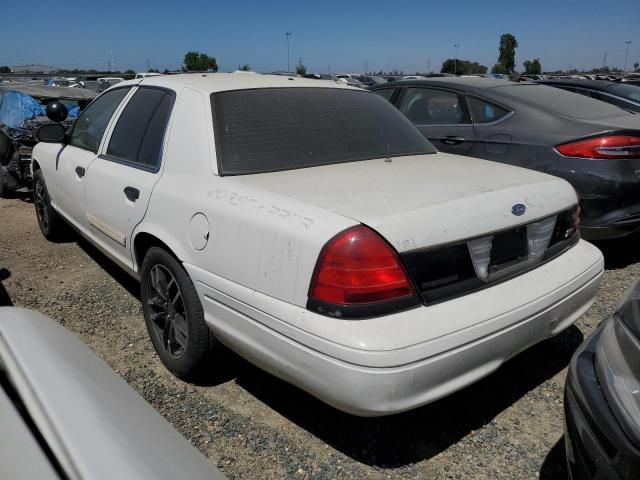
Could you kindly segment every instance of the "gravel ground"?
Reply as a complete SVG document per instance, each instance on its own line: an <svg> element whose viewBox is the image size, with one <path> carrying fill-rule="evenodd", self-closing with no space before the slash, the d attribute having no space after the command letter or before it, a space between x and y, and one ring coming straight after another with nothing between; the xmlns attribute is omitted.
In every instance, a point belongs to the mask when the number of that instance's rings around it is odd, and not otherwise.
<svg viewBox="0 0 640 480"><path fill-rule="evenodd" d="M391 478L428 479L554 479L566 478L562 437L563 387L568 362L573 351L603 317L611 313L622 294L640 275L640 250L631 241L602 245L608 266L599 296L590 311L565 332L522 353L486 379L447 398L414 411L386 418L364 419L343 414L258 369L227 351L220 356L215 374L196 385L177 380L163 368L148 339L138 298L138 285L85 242L49 243L41 236L29 199L0 200L0 302L42 311L75 333L184 435L231 478L255 479L386 479Z"/></svg>

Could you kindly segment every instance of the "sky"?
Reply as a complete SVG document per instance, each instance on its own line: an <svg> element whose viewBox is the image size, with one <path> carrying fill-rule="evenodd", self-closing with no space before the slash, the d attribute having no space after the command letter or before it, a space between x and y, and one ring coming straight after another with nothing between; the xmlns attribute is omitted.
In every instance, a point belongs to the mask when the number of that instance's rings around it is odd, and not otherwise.
<svg viewBox="0 0 640 480"><path fill-rule="evenodd" d="M2 7L2 41L0 45L0 65L42 64L56 67L106 70L112 55L116 70L146 71L147 67L172 70L180 67L185 53L190 50L201 51L217 58L221 71L231 71L247 63L254 71L263 72L287 69L287 42L285 32L290 32L290 60L292 70L301 57L309 72L326 73L396 70L411 73L418 71L439 71L443 61L456 55L461 59L479 62L491 68L497 61L499 38L502 33L512 33L517 37L516 68L522 70L522 61L539 57L545 71L573 68L586 69L602 66L605 50L608 66L623 68L627 41L631 41L628 63L640 62L640 0L617 0L613 2L586 0L493 1L461 0L454 1L373 0L269 1L161 0L142 2L135 0L84 0L80 2L31 0L6 2Z"/></svg>

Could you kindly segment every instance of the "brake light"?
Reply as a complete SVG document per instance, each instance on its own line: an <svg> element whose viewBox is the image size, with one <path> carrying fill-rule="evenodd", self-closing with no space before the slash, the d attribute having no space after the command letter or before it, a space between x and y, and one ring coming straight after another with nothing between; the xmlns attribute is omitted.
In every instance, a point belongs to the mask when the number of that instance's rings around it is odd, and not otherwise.
<svg viewBox="0 0 640 480"><path fill-rule="evenodd" d="M560 153L565 156L596 159L617 159L640 158L640 137L624 135L612 135L567 143L557 146L556 150Z"/></svg>
<svg viewBox="0 0 640 480"><path fill-rule="evenodd" d="M369 228L361 225L346 230L328 242L323 249L317 262L309 293L310 299L325 303L337 305L349 305L368 304L414 296L414 290L403 265L394 249L380 236Z"/></svg>

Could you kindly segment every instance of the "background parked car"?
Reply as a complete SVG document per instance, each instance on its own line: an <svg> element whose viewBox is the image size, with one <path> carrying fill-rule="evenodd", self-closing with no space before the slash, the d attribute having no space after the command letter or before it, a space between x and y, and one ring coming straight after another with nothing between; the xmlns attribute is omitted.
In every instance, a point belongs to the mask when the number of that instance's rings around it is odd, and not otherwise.
<svg viewBox="0 0 640 480"><path fill-rule="evenodd" d="M625 83L612 82L603 80L581 80L561 79L540 80L537 83L557 88L576 93L612 104L624 109L636 112L640 112L640 86L637 86Z"/></svg>
<svg viewBox="0 0 640 480"><path fill-rule="evenodd" d="M12 307L1 307L0 312L0 424L2 428L0 439L0 478L7 479L164 479L188 478L214 480L221 480L225 477L119 376L74 336L57 323L38 313Z"/></svg>
<svg viewBox="0 0 640 480"><path fill-rule="evenodd" d="M498 79L472 78L442 79L397 82L372 88L373 92L386 98L400 109L439 150L471 156L543 171L567 179L580 194L583 212L582 231L584 238L591 239L623 237L640 230L640 116L606 103L559 89L527 82L506 82Z"/></svg>
<svg viewBox="0 0 640 480"><path fill-rule="evenodd" d="M141 281L142 307L152 343L166 367L179 377L192 378L200 369L225 368L211 362L209 352L223 342L251 362L344 411L365 416L386 415L427 404L484 377L524 349L571 326L593 303L603 271L602 254L578 236L579 212L575 190L563 180L533 171L438 152L398 110L372 93L326 81L266 75L186 74L123 83L103 93L82 113L67 136L58 124L43 127L33 158L36 215L43 235L52 240L64 230L65 220Z"/></svg>
<svg viewBox="0 0 640 480"><path fill-rule="evenodd" d="M358 80L363 84L370 87L373 86L387 83L387 80L383 78L378 76L373 76L362 75L354 77Z"/></svg>
<svg viewBox="0 0 640 480"><path fill-rule="evenodd" d="M121 77L103 77L98 79L97 93L100 93L114 85L125 80Z"/></svg>
<svg viewBox="0 0 640 480"><path fill-rule="evenodd" d="M53 122L46 115L46 106L53 102L63 103L67 115L59 116L55 119L68 127L79 114L82 109L96 96L96 92L79 88L53 87L32 85L16 83L2 83L0 87L0 197L7 195L12 191L20 189L31 189L31 151L36 142L35 133L39 126Z"/></svg>
<svg viewBox="0 0 640 480"><path fill-rule="evenodd" d="M139 72L141 73L136 73L135 78L136 79L143 79L149 77L156 76L160 76L163 74L156 72Z"/></svg>
<svg viewBox="0 0 640 480"><path fill-rule="evenodd" d="M640 474L640 281L626 296L615 313L603 321L599 327L576 351L571 361L565 389L565 444L569 470L573 480L607 479L636 480Z"/></svg>

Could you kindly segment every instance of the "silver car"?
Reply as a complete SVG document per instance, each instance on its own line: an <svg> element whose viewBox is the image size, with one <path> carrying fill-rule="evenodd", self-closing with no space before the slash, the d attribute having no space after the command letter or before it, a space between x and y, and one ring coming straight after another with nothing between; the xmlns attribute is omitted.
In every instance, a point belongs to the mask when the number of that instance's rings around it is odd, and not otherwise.
<svg viewBox="0 0 640 480"><path fill-rule="evenodd" d="M11 307L0 308L0 424L3 432L0 438L0 479L200 479L217 480L225 478L217 469L101 360L64 328L39 313Z"/></svg>

